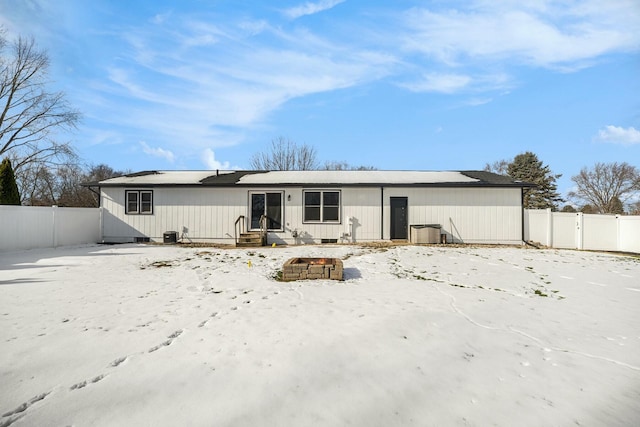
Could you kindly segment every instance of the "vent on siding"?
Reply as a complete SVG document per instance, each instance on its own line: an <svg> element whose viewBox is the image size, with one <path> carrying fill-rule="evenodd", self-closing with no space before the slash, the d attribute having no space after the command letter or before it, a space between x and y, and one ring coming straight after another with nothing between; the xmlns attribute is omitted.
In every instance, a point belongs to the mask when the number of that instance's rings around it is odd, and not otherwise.
<svg viewBox="0 0 640 427"><path fill-rule="evenodd" d="M324 244L326 244L337 243L338 239L321 239L321 243Z"/></svg>

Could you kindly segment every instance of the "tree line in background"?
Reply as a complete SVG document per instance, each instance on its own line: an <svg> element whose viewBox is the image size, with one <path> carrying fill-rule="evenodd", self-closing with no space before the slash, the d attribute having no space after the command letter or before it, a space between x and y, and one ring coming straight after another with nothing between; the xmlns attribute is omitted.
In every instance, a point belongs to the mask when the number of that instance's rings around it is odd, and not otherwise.
<svg viewBox="0 0 640 427"><path fill-rule="evenodd" d="M568 201L573 204L565 204L560 210L564 212L581 212L591 214L625 214L640 215L640 200L635 200L640 194L640 169L625 162L597 163L591 168L582 168L579 174L571 178L574 184L574 189L568 193ZM530 209L551 209L557 212L560 204L567 201L561 198L557 191L556 181L562 174L554 174L533 152L526 152L516 156L511 161L503 159L485 166L485 170L505 175L517 180L533 183L537 186L524 192L524 207Z"/></svg>
<svg viewBox="0 0 640 427"><path fill-rule="evenodd" d="M48 205L90 207L98 206L99 200L96 193L80 184L98 181L125 174L106 165L83 166L70 142L59 142L55 137L55 131L76 128L81 114L70 106L63 92L49 91L47 76L49 61L47 53L37 49L34 40L20 37L10 44L0 26L0 160L0 204ZM640 214L640 201L636 201L640 193L640 171L629 163L597 163L591 168L584 168L572 179L576 187L567 195L573 205L566 204L560 210L572 212L619 214L625 213ZM565 200L558 194L556 181L561 175L555 174L532 151L516 155L512 160L500 160L485 166L485 170L509 176L515 180L533 183L537 187L524 191L524 207L531 209L557 209ZM344 161L328 161L322 164L318 161L316 148L281 137L273 140L267 149L252 156L249 163L254 170L374 170L373 166L352 165Z"/></svg>
<svg viewBox="0 0 640 427"><path fill-rule="evenodd" d="M298 144L284 137L279 137L271 141L271 144L267 150L256 153L250 158L250 165L252 169L259 170L285 171L288 170L377 170L372 166L354 166L345 161L327 161L323 163L318 162L317 153L315 148L306 144Z"/></svg>

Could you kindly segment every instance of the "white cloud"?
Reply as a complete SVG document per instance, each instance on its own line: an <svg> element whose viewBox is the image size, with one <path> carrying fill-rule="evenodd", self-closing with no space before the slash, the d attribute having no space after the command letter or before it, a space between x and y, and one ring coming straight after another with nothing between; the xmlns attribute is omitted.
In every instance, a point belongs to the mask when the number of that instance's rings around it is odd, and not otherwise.
<svg viewBox="0 0 640 427"><path fill-rule="evenodd" d="M214 151L207 147L202 153L201 159L203 163L208 169L215 170L238 170L242 168L235 166L231 167L230 163L227 161L222 162L216 159Z"/></svg>
<svg viewBox="0 0 640 427"><path fill-rule="evenodd" d="M288 17L292 19L296 19L302 16L315 14L332 8L346 0L321 0L315 3L311 2L307 2L301 5L284 10L284 14Z"/></svg>
<svg viewBox="0 0 640 427"><path fill-rule="evenodd" d="M464 9L432 10L424 8L414 8L407 13L405 21L409 33L406 37L404 46L409 50L420 52L437 61L449 65L457 66L470 63L507 61L543 67L568 69L577 68L601 55L613 52L637 50L640 39L639 25L640 19L640 10L634 0L612 0L605 2L594 0L578 2L516 2L488 1L475 1Z"/></svg>
<svg viewBox="0 0 640 427"><path fill-rule="evenodd" d="M602 129L601 129L595 139L604 142L625 145L629 145L640 144L640 131L633 127L625 128L609 125Z"/></svg>
<svg viewBox="0 0 640 427"><path fill-rule="evenodd" d="M175 158L174 154L170 151L162 148L153 148L149 146L146 142L140 140L140 144L142 147L143 151L147 154L157 157L163 158L172 163L174 162Z"/></svg>
<svg viewBox="0 0 640 427"><path fill-rule="evenodd" d="M465 102L465 105L474 107L475 106L479 106L487 104L493 101L493 99L491 98L471 98Z"/></svg>
<svg viewBox="0 0 640 427"><path fill-rule="evenodd" d="M189 146L192 155L207 147L217 147L233 145L242 141L242 134L246 129L260 125L270 114L291 99L312 94L332 91L374 81L390 73L397 62L394 56L356 47L345 47L303 30L288 32L261 25L262 30L271 32L267 40L254 38L244 19L236 26L223 26L212 23L198 23L188 19L170 28L138 29L123 36L127 44L125 60L109 68L109 86L100 88L107 95L116 95L127 100L127 115L114 105L111 112L101 115L133 129L146 129L147 133L140 136L171 144L188 136L184 149ZM209 46L202 46L192 42L195 35L208 35L217 38L218 42Z"/></svg>
<svg viewBox="0 0 640 427"><path fill-rule="evenodd" d="M160 25L164 24L167 20L172 14L172 11L168 11L170 12L161 13L154 15L150 20L153 24Z"/></svg>
<svg viewBox="0 0 640 427"><path fill-rule="evenodd" d="M446 93L448 94L460 91L462 89L468 86L472 80L470 76L455 74L440 74L433 73L422 76L424 77L419 81L401 85L414 92L433 92Z"/></svg>
<svg viewBox="0 0 640 427"><path fill-rule="evenodd" d="M430 73L425 74L415 81L399 85L415 92L432 92L448 94L463 92L484 92L488 91L509 89L513 84L508 76L504 74L490 75L472 75L453 73Z"/></svg>

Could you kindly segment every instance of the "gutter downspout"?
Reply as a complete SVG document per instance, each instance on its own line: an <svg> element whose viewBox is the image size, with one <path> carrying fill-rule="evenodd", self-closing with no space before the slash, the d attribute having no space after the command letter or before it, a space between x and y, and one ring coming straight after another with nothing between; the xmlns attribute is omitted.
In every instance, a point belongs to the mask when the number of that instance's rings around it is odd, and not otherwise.
<svg viewBox="0 0 640 427"><path fill-rule="evenodd" d="M91 186L86 187L93 193L97 195L98 203L98 207L101 207L101 199L100 186L97 186L97 189L99 190L95 191Z"/></svg>

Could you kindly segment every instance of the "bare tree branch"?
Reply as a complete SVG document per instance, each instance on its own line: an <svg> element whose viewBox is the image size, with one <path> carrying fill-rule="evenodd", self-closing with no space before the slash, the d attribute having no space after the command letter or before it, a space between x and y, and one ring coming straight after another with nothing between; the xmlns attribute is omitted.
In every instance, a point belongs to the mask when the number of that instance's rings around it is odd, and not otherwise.
<svg viewBox="0 0 640 427"><path fill-rule="evenodd" d="M569 192L569 197L575 200L592 206L600 213L616 213L619 209L619 205L624 203L640 193L640 171L635 167L625 162L621 163L597 163L591 168L582 168L578 175L572 177L572 181L576 184L576 190Z"/></svg>
<svg viewBox="0 0 640 427"><path fill-rule="evenodd" d="M71 108L63 92L52 92L47 89L48 82L47 77L49 58L45 51L38 50L34 40L21 37L9 44L0 28L0 157L10 157L15 165L14 171L18 182L28 179L40 179L44 176L40 167L30 167L33 163L50 164L59 164L76 160L75 152L68 142L58 142L53 137L53 132L60 129L74 129L80 118L79 112Z"/></svg>
<svg viewBox="0 0 640 427"><path fill-rule="evenodd" d="M316 152L314 148L305 144L299 145L292 141L284 137L280 137L272 140L270 148L266 151L260 152L253 155L250 161L251 167L258 170L273 170L277 171L294 170L313 170L317 168Z"/></svg>

